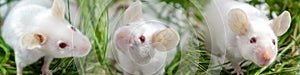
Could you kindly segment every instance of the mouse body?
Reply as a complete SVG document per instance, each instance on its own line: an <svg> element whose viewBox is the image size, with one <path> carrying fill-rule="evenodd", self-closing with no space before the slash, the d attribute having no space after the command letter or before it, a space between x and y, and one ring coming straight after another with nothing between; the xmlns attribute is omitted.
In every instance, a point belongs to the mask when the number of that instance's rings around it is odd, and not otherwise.
<svg viewBox="0 0 300 75"><path fill-rule="evenodd" d="M114 53L116 57L118 63L118 67L119 65L123 71L125 75L127 74L131 74L154 75L160 75L164 73L164 68L166 65L166 61L168 52L175 51L176 51L176 47L179 42L179 36L178 32L164 24L158 21L150 20L151 21L146 21L142 20L142 3L138 1L139 2L135 2L129 6L126 10L124 14L124 25L118 28L114 35L113 40L113 44L115 47L115 51Z"/></svg>
<svg viewBox="0 0 300 75"><path fill-rule="evenodd" d="M243 70L240 67L239 63L244 60L249 60L253 62L257 65L263 67L261 66L266 66L272 63L275 59L277 54L278 48L277 44L278 40L277 36L281 36L287 31L290 26L291 21L291 17L289 11L285 11L276 18L271 20L267 17L265 13L248 4L234 1L232 0L212 0L207 6L205 10L205 17L206 21L209 31L207 34L209 35L207 42L211 45L208 45L208 49L210 53L214 54L217 56L223 56L229 60L234 68L234 73L243 74Z"/></svg>
<svg viewBox="0 0 300 75"><path fill-rule="evenodd" d="M52 74L49 69L49 66L53 58L77 57L81 57L87 55L91 48L91 44L87 37L82 34L79 30L68 22L65 18L64 12L65 6L63 0L54 0L51 8L48 8L42 5L38 4L26 4L29 0L23 0L15 6L9 13L4 22L2 29L2 36L6 43L14 49L16 65L17 67L17 74L22 75L22 69L27 66L35 62L40 58L44 57L44 63L42 67L42 74L50 75Z"/></svg>

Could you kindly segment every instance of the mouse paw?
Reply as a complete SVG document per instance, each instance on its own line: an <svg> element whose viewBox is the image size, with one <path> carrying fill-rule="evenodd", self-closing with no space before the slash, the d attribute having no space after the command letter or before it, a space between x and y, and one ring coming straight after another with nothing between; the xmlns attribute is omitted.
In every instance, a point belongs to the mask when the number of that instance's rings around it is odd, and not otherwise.
<svg viewBox="0 0 300 75"><path fill-rule="evenodd" d="M231 72L231 74L242 75L244 75L244 73L246 70L239 68L235 68L233 72Z"/></svg>
<svg viewBox="0 0 300 75"><path fill-rule="evenodd" d="M42 75L52 75L52 72L48 69L44 70L42 70Z"/></svg>

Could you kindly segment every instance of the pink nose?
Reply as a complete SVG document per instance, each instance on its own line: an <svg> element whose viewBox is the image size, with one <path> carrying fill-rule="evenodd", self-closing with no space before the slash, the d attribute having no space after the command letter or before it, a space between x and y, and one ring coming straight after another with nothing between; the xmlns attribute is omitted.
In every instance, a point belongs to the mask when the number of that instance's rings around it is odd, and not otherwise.
<svg viewBox="0 0 300 75"><path fill-rule="evenodd" d="M83 39L85 43L86 42L87 43L83 45L82 50L87 51L89 51L91 48L91 42L90 44L89 39L88 41L87 38Z"/></svg>
<svg viewBox="0 0 300 75"><path fill-rule="evenodd" d="M85 47L81 47L77 49L79 51L77 51L75 56L79 56L80 57L84 56L88 54L90 50L90 47L86 46Z"/></svg>
<svg viewBox="0 0 300 75"><path fill-rule="evenodd" d="M82 50L86 52L88 52L90 50L91 46L89 45L82 48Z"/></svg>
<svg viewBox="0 0 300 75"><path fill-rule="evenodd" d="M79 51L76 53L80 56L84 56L88 54L91 48L91 45L89 41L85 39L84 40L84 44L80 45L82 46L78 45L80 46L75 50ZM76 48L76 47L75 46L75 48Z"/></svg>
<svg viewBox="0 0 300 75"><path fill-rule="evenodd" d="M260 62L259 65L262 66L268 65L271 61L275 54L273 50L272 52L272 49L265 49L261 50L261 51L256 54L258 54L257 57L258 57Z"/></svg>
<svg viewBox="0 0 300 75"><path fill-rule="evenodd" d="M83 50L88 51L91 49L91 43L89 41L83 48Z"/></svg>
<svg viewBox="0 0 300 75"><path fill-rule="evenodd" d="M269 62L271 58L273 55L270 55L272 54L267 51L265 51L262 56L263 56L262 59L264 62Z"/></svg>

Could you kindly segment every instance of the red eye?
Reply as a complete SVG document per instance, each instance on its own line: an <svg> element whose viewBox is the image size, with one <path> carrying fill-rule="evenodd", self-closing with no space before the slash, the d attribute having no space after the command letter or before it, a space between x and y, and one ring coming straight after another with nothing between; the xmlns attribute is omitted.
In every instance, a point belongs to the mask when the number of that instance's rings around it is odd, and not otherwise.
<svg viewBox="0 0 300 75"><path fill-rule="evenodd" d="M145 41L145 37L143 35L139 37L140 40L143 44Z"/></svg>
<svg viewBox="0 0 300 75"><path fill-rule="evenodd" d="M250 40L250 42L251 44L256 43L256 38L254 37L253 36Z"/></svg>
<svg viewBox="0 0 300 75"><path fill-rule="evenodd" d="M62 42L60 44L59 42L59 47L62 48L64 48L68 46L66 43Z"/></svg>
<svg viewBox="0 0 300 75"><path fill-rule="evenodd" d="M272 41L273 45L276 45L276 43L274 39Z"/></svg>
<svg viewBox="0 0 300 75"><path fill-rule="evenodd" d="M74 31L76 31L76 28L72 26L70 28Z"/></svg>

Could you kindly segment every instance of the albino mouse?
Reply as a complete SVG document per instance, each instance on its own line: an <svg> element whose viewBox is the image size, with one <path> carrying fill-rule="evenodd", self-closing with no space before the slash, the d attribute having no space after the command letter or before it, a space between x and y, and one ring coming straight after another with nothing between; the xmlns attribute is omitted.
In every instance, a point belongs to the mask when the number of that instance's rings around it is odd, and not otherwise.
<svg viewBox="0 0 300 75"><path fill-rule="evenodd" d="M141 19L142 15L142 3L138 1L130 5L128 9L125 11L124 18L125 25L118 28L114 35L113 40L113 44L115 47L116 51L115 53L117 58L118 64L121 68L123 70L124 74L128 74L149 75L158 75L156 74L162 75L164 72L164 68L166 64L167 54L168 51L174 50L179 42L179 36L178 32L171 28L157 21L144 21Z"/></svg>
<svg viewBox="0 0 300 75"><path fill-rule="evenodd" d="M49 69L49 66L53 58L76 57L80 57L84 56L88 54L91 48L91 44L87 38L87 37L83 35L80 31L69 23L64 17L64 12L65 6L63 0L54 0L51 8L47 8L41 5L35 4L22 5L22 6L18 5L12 9L4 22L2 29L2 35L6 43L14 49L16 65L17 67L17 74L22 75L22 69L27 66L35 62L42 57L44 57L44 63L41 70L43 75L50 75L52 74ZM18 4L22 4L29 0L23 0Z"/></svg>
<svg viewBox="0 0 300 75"><path fill-rule="evenodd" d="M283 35L288 29L290 27L291 19L290 13L288 11L284 11L281 15L274 19L269 20L265 13L262 12L252 6L247 4L234 1L226 0L212 0L210 4L206 8L205 12L205 17L209 30L210 36L208 36L210 40L207 40L207 42L212 44L207 48L211 49L210 53L220 56L224 55L232 64L234 68L234 73L243 74L243 70L240 67L239 63L245 59L253 62L259 66L267 66L273 62L277 54L278 49L277 44L277 40L278 42L277 36Z"/></svg>
<svg viewBox="0 0 300 75"><path fill-rule="evenodd" d="M14 0L8 3L6 3L6 0L2 0L4 5L1 5L0 10L0 17L6 17L8 12L13 8L16 7L20 7L34 4L36 5L40 5L46 8L51 8L52 6L53 0L24 0L26 1L20 0ZM66 15L67 13L66 17L69 17L68 13L69 14L70 12L70 18L72 23L73 23L72 25L76 26L78 25L80 21L79 22L80 12L80 8L77 1L78 0L63 0L65 4L65 7L68 7L64 9L68 11L65 12ZM69 1L69 5L68 6L68 1ZM2 3L1 0L0 3Z"/></svg>

